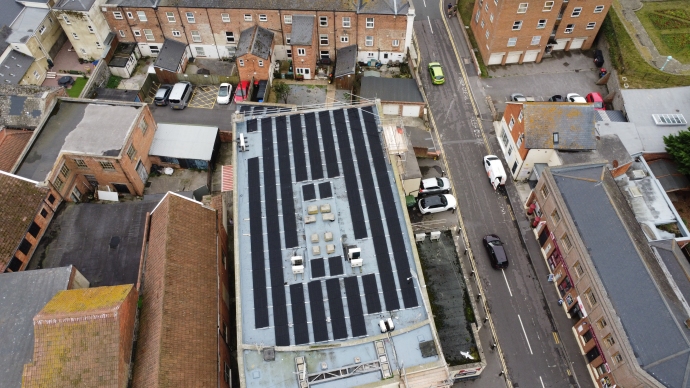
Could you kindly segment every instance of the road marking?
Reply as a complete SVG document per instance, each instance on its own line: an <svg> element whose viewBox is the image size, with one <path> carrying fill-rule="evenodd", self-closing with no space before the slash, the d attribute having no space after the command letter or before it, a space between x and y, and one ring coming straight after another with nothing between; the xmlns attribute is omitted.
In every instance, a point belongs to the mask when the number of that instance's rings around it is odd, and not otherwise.
<svg viewBox="0 0 690 388"><path fill-rule="evenodd" d="M545 385L544 384L541 376L539 376L542 387L545 388Z"/></svg>
<svg viewBox="0 0 690 388"><path fill-rule="evenodd" d="M429 25L431 30L431 33L434 34L432 24L431 26L430 18L431 17L427 16Z"/></svg>
<svg viewBox="0 0 690 388"><path fill-rule="evenodd" d="M427 7L425 0L423 0L424 7Z"/></svg>
<svg viewBox="0 0 690 388"><path fill-rule="evenodd" d="M505 274L505 271L502 269L501 268L504 278L504 279L508 288L509 293L511 297L513 296L512 293L511 289L507 280L507 278Z"/></svg>
<svg viewBox="0 0 690 388"><path fill-rule="evenodd" d="M525 336L528 345L529 351L530 349L530 354L533 354L531 347L531 346L527 337L525 329L519 314L518 313L518 318L521 326L522 328L523 333Z"/></svg>
<svg viewBox="0 0 690 388"><path fill-rule="evenodd" d="M560 340L557 332L553 332L552 334L553 334L554 339L556 343L556 344L560 344Z"/></svg>

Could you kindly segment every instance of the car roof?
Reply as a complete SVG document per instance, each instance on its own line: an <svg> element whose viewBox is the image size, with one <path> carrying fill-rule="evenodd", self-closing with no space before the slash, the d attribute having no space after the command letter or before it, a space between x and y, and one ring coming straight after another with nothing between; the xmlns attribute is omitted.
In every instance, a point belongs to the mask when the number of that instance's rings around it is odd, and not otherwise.
<svg viewBox="0 0 690 388"><path fill-rule="evenodd" d="M438 182L437 180L441 178L432 177L434 178L430 178L424 179L422 180L422 184L424 187L433 186L438 186Z"/></svg>
<svg viewBox="0 0 690 388"><path fill-rule="evenodd" d="M427 197L426 196L423 200L422 198L423 204L423 206L428 207L432 205L439 204L443 203L442 202L442 195L435 195Z"/></svg>

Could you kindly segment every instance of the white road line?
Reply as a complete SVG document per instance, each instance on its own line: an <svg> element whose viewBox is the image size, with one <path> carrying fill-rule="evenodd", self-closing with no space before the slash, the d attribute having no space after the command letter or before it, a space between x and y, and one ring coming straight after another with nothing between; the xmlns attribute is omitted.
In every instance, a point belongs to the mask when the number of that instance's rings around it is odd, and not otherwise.
<svg viewBox="0 0 690 388"><path fill-rule="evenodd" d="M504 277L504 279L508 288L510 296L512 297L513 296L512 293L511 289L507 280L507 277L506 277L504 269L501 269Z"/></svg>
<svg viewBox="0 0 690 388"><path fill-rule="evenodd" d="M539 376L542 387L545 388L545 386L541 377L542 376Z"/></svg>
<svg viewBox="0 0 690 388"><path fill-rule="evenodd" d="M523 333L525 336L529 349L531 354L533 354L531 347L531 346L527 337L525 329L519 314L518 313L518 318L520 322L523 332Z"/></svg>
<svg viewBox="0 0 690 388"><path fill-rule="evenodd" d="M423 0L424 7L426 7L427 6L425 0Z"/></svg>
<svg viewBox="0 0 690 388"><path fill-rule="evenodd" d="M431 17L427 16L429 25L430 25L431 32L433 35L433 28L430 22L430 18Z"/></svg>

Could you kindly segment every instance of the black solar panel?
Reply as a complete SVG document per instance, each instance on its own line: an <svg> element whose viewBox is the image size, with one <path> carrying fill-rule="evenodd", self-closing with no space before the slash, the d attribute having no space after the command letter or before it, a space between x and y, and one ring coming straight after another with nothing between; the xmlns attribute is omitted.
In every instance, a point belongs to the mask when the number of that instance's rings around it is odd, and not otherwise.
<svg viewBox="0 0 690 388"><path fill-rule="evenodd" d="M257 120L254 119L246 120L247 130L248 133L257 131Z"/></svg>
<svg viewBox="0 0 690 388"><path fill-rule="evenodd" d="M337 158L331 123L330 115L328 111L319 112L319 118L325 158L328 177L330 178L339 176L339 171Z"/></svg>
<svg viewBox="0 0 690 388"><path fill-rule="evenodd" d="M342 110L333 110L334 122L338 139L340 154L349 205L352 224L355 239L361 239L368 237L363 213L361 201L359 193L359 188L356 171L355 171L345 118Z"/></svg>
<svg viewBox="0 0 690 388"><path fill-rule="evenodd" d="M311 179L315 180L324 178L323 171L318 134L318 130L316 126L316 119L314 113L310 113L305 115L304 114L305 121L305 125L311 170Z"/></svg>
<svg viewBox="0 0 690 388"><path fill-rule="evenodd" d="M303 284L300 283L290 285L290 292L292 308L293 328L296 346L297 345L309 343L309 336L306 312Z"/></svg>
<svg viewBox="0 0 690 388"><path fill-rule="evenodd" d="M329 272L330 276L335 276L344 274L343 266L342 262L342 258L341 256L338 256L334 257L330 257L328 258L329 264Z"/></svg>
<svg viewBox="0 0 690 388"><path fill-rule="evenodd" d="M252 273L252 282L254 302L255 326L257 328L269 327L269 318L267 296L265 266L261 204L260 172L259 158L255 158L248 159L247 178L248 186L251 247Z"/></svg>
<svg viewBox="0 0 690 388"><path fill-rule="evenodd" d="M311 310L313 333L314 331L314 341L317 342L329 341L328 328L325 313L324 301L321 281L313 281L308 283L309 299Z"/></svg>
<svg viewBox="0 0 690 388"><path fill-rule="evenodd" d="M250 111L252 108L252 106L244 105L239 105L240 109L240 112L244 113L245 112Z"/></svg>
<svg viewBox="0 0 690 388"><path fill-rule="evenodd" d="M325 271L324 259L314 259L310 261L312 277L313 278L325 277L326 276Z"/></svg>
<svg viewBox="0 0 690 388"><path fill-rule="evenodd" d="M362 276L362 280L365 297L367 308L367 313L370 314L381 312L381 307L377 284L376 281L376 274L369 274Z"/></svg>
<svg viewBox="0 0 690 388"><path fill-rule="evenodd" d="M277 144L281 193L281 202L282 208L285 248L292 248L298 246L298 241L294 199L292 187L292 180L290 158L290 151L288 141L288 130L285 116L280 116L275 118Z"/></svg>
<svg viewBox="0 0 690 388"><path fill-rule="evenodd" d="M323 182L325 183L321 183L318 185L319 189L320 198L323 199L332 197L332 193L331 184L330 182Z"/></svg>
<svg viewBox="0 0 690 388"><path fill-rule="evenodd" d="M295 173L295 178L297 182L304 181L308 179L305 156L301 115L295 114L290 116L290 125L292 137L292 145Z"/></svg>
<svg viewBox="0 0 690 388"><path fill-rule="evenodd" d="M354 276L344 278L344 281L351 327L353 337L365 336L367 333L363 312L362 304L360 295L358 278Z"/></svg>
<svg viewBox="0 0 690 388"><path fill-rule="evenodd" d="M326 280L326 285L330 311L331 323L334 339L344 339L348 337L348 333L345 318L340 285L340 281L337 279L330 279Z"/></svg>
<svg viewBox="0 0 690 388"><path fill-rule="evenodd" d="M303 186L302 185L303 196L303 200L306 201L312 200L316 199L315 187L314 184L308 184Z"/></svg>

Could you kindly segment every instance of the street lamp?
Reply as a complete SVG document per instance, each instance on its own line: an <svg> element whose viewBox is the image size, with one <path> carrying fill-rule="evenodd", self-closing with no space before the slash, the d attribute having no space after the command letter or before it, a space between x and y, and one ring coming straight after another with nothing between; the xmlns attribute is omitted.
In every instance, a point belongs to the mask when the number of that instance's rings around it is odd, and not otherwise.
<svg viewBox="0 0 690 388"><path fill-rule="evenodd" d="M664 71L664 69L669 62L673 59L672 56L668 55L664 64L660 69L662 71Z"/></svg>

